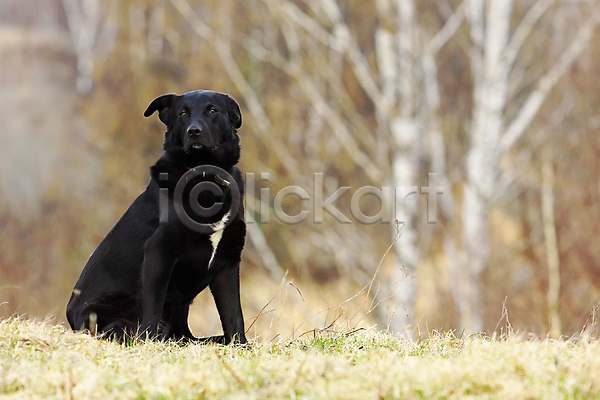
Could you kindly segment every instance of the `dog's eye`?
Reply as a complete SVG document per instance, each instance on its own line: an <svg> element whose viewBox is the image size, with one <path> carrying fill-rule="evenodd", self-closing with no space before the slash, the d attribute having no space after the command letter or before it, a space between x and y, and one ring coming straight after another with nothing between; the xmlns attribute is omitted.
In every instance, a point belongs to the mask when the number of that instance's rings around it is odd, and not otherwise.
<svg viewBox="0 0 600 400"><path fill-rule="evenodd" d="M182 117L186 116L187 114L188 113L184 110L180 112L179 116Z"/></svg>
<svg viewBox="0 0 600 400"><path fill-rule="evenodd" d="M217 110L215 108L211 108L207 111L211 114L217 113Z"/></svg>

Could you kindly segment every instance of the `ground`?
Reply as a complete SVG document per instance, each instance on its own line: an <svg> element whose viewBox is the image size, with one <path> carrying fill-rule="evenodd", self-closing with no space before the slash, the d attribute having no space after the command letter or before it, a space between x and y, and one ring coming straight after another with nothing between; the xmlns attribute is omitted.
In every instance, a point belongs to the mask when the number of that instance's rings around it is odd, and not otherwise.
<svg viewBox="0 0 600 400"><path fill-rule="evenodd" d="M363 330L350 333L320 332L277 343L253 343L251 348L213 345L184 345L176 343L144 342L123 345L68 331L61 325L20 318L10 318L0 321L0 397L7 399L18 398L117 399L226 398L230 399L295 398L308 399L481 398L522 399L579 399L600 398L600 342L584 334L577 339L551 340L519 337L491 338L480 335L461 337L453 333L431 333L417 341L409 342L385 333Z"/></svg>

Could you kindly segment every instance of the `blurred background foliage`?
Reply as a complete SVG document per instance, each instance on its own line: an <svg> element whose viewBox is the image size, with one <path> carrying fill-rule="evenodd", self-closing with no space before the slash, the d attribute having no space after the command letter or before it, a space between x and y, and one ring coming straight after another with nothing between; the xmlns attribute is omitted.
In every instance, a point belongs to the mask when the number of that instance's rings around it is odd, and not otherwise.
<svg viewBox="0 0 600 400"><path fill-rule="evenodd" d="M492 332L502 326L503 303L516 330L543 335L576 334L600 299L600 248L597 244L600 194L599 165L600 18L598 1L554 0L378 0L369 2L354 0L261 0L208 2L191 0L45 0L0 0L0 133L0 317L18 313L39 317L54 314L61 322L71 288L92 251L147 183L149 166L160 156L164 129L157 118L143 119L142 112L153 98L163 93L207 89L229 93L239 101L243 112L241 169L253 175L255 191L249 194L251 223L242 268L242 299L248 326L261 310L263 314L249 333L267 338L293 336L343 320L349 328L371 325L409 335L431 328ZM348 218L352 193L362 186L398 188L398 217L404 224L397 242L396 223L341 224L325 211L322 223L314 223L314 173L324 173L324 200L344 185L352 188L334 204ZM311 195L311 202L288 196L282 205L289 215L310 209L310 216L300 224L286 225L274 218L271 202L278 191L293 184L302 187ZM220 325L208 292L196 300L190 320L195 333L214 334ZM404 188L428 186L427 173L435 173L444 193L435 197L438 205L437 223L427 223L427 196L413 193L403 201ZM382 205L371 195L359 201L363 214L377 215ZM372 281L370 290L337 307ZM261 207L261 189L269 188L269 200Z"/></svg>

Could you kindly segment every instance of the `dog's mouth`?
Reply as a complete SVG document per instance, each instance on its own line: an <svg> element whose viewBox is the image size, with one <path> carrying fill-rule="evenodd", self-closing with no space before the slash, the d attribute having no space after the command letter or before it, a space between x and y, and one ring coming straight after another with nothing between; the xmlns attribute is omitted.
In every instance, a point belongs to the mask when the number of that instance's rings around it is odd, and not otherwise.
<svg viewBox="0 0 600 400"><path fill-rule="evenodd" d="M218 145L210 146L200 143L193 143L188 146L188 147L185 151L187 152L185 153L190 153L194 151L198 151L202 150L212 152L216 151L218 147Z"/></svg>

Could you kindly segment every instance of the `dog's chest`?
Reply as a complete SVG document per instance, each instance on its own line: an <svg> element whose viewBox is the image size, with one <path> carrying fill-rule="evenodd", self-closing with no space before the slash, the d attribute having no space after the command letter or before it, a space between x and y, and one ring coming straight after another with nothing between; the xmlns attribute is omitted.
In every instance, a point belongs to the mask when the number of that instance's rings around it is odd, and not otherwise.
<svg viewBox="0 0 600 400"><path fill-rule="evenodd" d="M231 211L228 211L221 220L214 224L212 224L214 231L209 237L210 242L212 248L211 257L208 264L208 270L212 267L219 243L221 242L225 228L230 217Z"/></svg>
<svg viewBox="0 0 600 400"><path fill-rule="evenodd" d="M219 245L223 242L223 238L225 233L225 229L229 220L230 212L227 212L221 219L215 223L210 224L214 233L209 234L193 235L189 236L187 242L187 254L182 258L185 259L192 258L195 265L203 270L210 270L215 267Z"/></svg>

